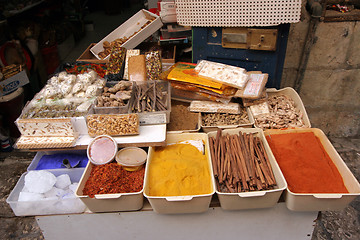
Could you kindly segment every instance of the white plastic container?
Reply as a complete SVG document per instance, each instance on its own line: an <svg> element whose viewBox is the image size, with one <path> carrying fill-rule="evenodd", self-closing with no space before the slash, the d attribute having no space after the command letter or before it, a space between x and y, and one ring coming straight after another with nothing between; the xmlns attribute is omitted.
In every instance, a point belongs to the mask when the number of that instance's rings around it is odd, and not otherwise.
<svg viewBox="0 0 360 240"><path fill-rule="evenodd" d="M162 23L160 17L144 9L142 9L126 21L95 45L90 50L98 59L102 59L97 55L104 50L103 46L103 42L107 41L110 43L116 39L125 37L130 38L125 42L120 46L129 49L134 48L155 32L162 27ZM152 22L142 29L141 29L150 19ZM104 59L108 59L109 55L108 56ZM132 36L131 38L128 37Z"/></svg>
<svg viewBox="0 0 360 240"><path fill-rule="evenodd" d="M310 120L309 119L305 108L301 99L299 95L294 89L290 87L287 87L282 89L276 90L278 89L272 88L266 89L266 93L270 96L285 95L291 98L294 102L294 107L299 110L300 110L303 115L303 117L302 119L304 123L304 127L306 128L310 128L311 126ZM255 127L260 127L256 124L256 120L254 124Z"/></svg>
<svg viewBox="0 0 360 240"><path fill-rule="evenodd" d="M287 208L294 211L335 211L344 209L350 202L360 195L360 184L349 169L335 149L322 130L315 128L297 128L299 129L271 130L265 130L265 136L277 134L291 133L312 132L319 138L321 143L338 170L343 179L345 186L350 193L333 193L305 194L293 193L288 188L284 195Z"/></svg>
<svg viewBox="0 0 360 240"><path fill-rule="evenodd" d="M209 171L211 175L211 181L212 189L211 193L207 194L200 195L178 196L165 197L149 196L149 190L148 177L149 165L151 165L151 161L154 153L154 147L149 147L147 164L145 172L144 189L144 195L148 200L154 211L161 214L168 214L191 213L196 213L208 211L212 196L215 192L215 182L213 176L213 172L211 163L210 152L207 134L203 133L167 133L166 143L169 144L189 140L202 140L205 144L204 148L206 157L208 160Z"/></svg>
<svg viewBox="0 0 360 240"><path fill-rule="evenodd" d="M90 175L91 170L94 165L89 161L83 175L80 180L78 187L75 193L77 197L79 197L82 202L87 206L90 211L95 212L104 212L127 211L133 211L140 210L143 206L143 188L140 192L128 193L106 194L96 194L92 199L88 195L84 195L83 192L86 182Z"/></svg>
<svg viewBox="0 0 360 240"><path fill-rule="evenodd" d="M45 215L60 214L83 213L86 207L82 202L78 197L58 200L49 200L27 201L18 201L19 195L24 187L25 182L25 178L26 172L20 178L12 191L6 200L6 201L10 206L16 216L26 216ZM46 170L57 176L64 174L68 174L72 183L79 181L84 171L84 168L79 168L75 169L64 169Z"/></svg>
<svg viewBox="0 0 360 240"><path fill-rule="evenodd" d="M264 145L265 150L268 156L277 185L275 189L270 190L258 191L245 192L237 193L226 193L220 192L216 188L216 193L218 196L221 207L226 210L237 210L259 208L266 208L273 207L278 201L280 197L283 192L287 187L285 179L277 163L265 138L264 133L261 129L255 128L239 128L235 129L222 130L223 135L229 134L230 135L238 134L239 132L246 133L255 133L260 139ZM217 132L209 132L207 137L216 137Z"/></svg>
<svg viewBox="0 0 360 240"><path fill-rule="evenodd" d="M169 82L168 81L158 80L153 80L151 81L138 81L133 83L133 92L132 97L130 100L129 113L137 113L139 117L139 121L140 125L148 125L170 123L171 101L171 86ZM152 85L155 84L158 89L162 92L163 96L166 99L163 102L167 110L163 111L143 112L134 111L132 108L133 104L135 101L135 95L137 94L136 90L135 90L137 86Z"/></svg>
<svg viewBox="0 0 360 240"><path fill-rule="evenodd" d="M106 135L102 135L95 137L90 143L87 148L87 154L89 161L96 165L102 165L110 162L114 159L116 154L118 150L118 146L116 140L110 136ZM107 143L108 147L112 149L111 151L112 151L111 155L105 157L108 157L105 159L101 159L105 156L99 156L94 150L98 151L103 152L103 149L106 153L108 149L104 149L104 141L101 140L106 140L110 141L110 144ZM95 146L98 145L100 146Z"/></svg>
<svg viewBox="0 0 360 240"><path fill-rule="evenodd" d="M115 158L118 164L122 166L124 170L131 171L136 171L140 169L145 163L147 159L147 152L141 148L135 147L125 147L118 151Z"/></svg>
<svg viewBox="0 0 360 240"><path fill-rule="evenodd" d="M254 124L254 118L249 108L246 108L247 113L249 118L249 123L244 124L232 125L227 125L209 126L204 126L202 122L202 116L201 119L201 127L204 132L207 133L214 131L217 131L217 129L222 129L222 130L238 128L252 128Z"/></svg>
<svg viewBox="0 0 360 240"><path fill-rule="evenodd" d="M27 171L36 170L36 169L41 158L45 155L51 155L63 153L76 154L82 154L86 155L86 150L84 149L80 150L70 150L52 151L41 151L37 152L32 161L29 165L27 169ZM63 169L65 169L64 167ZM84 167L83 169L85 169Z"/></svg>

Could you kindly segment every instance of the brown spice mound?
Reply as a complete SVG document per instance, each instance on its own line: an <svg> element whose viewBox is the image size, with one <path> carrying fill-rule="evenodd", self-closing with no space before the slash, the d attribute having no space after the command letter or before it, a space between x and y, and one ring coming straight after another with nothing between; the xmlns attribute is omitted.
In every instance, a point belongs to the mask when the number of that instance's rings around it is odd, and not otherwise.
<svg viewBox="0 0 360 240"><path fill-rule="evenodd" d="M144 178L145 169L143 166L140 170L131 172L124 170L120 165L115 162L102 165L95 165L92 167L90 175L87 181L83 190L83 194L93 198L95 194L102 194L121 193L138 192L142 190Z"/></svg>
<svg viewBox="0 0 360 240"><path fill-rule="evenodd" d="M189 104L187 103L176 101L172 101L172 106L170 116L170 122L167 127L168 127L168 131L190 130L196 130L198 126L198 113L190 112L188 109Z"/></svg>

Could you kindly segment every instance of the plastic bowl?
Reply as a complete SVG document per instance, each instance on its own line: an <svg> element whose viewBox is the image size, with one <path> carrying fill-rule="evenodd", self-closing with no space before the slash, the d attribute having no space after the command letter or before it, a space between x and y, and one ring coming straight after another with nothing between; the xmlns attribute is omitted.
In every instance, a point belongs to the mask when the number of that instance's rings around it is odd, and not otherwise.
<svg viewBox="0 0 360 240"><path fill-rule="evenodd" d="M144 163L145 163L147 159L147 155L146 151L140 148L136 147L127 147L118 151L115 158L118 164L122 166L125 170L130 171L135 171L141 168Z"/></svg>
<svg viewBox="0 0 360 240"><path fill-rule="evenodd" d="M98 165L102 165L110 162L114 159L118 149L117 143L111 136L105 135L100 135L93 139L90 143L87 148L87 154L88 158L93 164Z"/></svg>

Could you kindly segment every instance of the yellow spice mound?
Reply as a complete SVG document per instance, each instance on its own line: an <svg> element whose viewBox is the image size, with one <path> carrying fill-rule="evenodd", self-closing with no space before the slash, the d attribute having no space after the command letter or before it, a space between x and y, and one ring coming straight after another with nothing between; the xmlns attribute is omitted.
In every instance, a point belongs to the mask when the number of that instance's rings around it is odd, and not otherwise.
<svg viewBox="0 0 360 240"><path fill-rule="evenodd" d="M196 147L190 144L175 144L164 147L158 148L154 151L153 157L149 166L148 178L149 184L149 196L178 196L193 195L210 194L212 191L211 181L207 157L201 153Z"/></svg>

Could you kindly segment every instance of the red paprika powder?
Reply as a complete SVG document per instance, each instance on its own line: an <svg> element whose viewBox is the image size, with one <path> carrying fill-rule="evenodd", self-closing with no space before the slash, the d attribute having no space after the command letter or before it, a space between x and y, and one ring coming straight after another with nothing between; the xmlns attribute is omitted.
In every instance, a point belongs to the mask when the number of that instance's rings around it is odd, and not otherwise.
<svg viewBox="0 0 360 240"><path fill-rule="evenodd" d="M120 165L115 162L105 164L101 165L93 165L90 175L84 187L83 192L84 195L89 195L89 197L93 198L95 194L102 194L121 193L140 192L143 187L145 169L143 166L140 170L131 172L123 169Z"/></svg>
<svg viewBox="0 0 360 240"><path fill-rule="evenodd" d="M313 132L303 132L301 133L289 133L268 135L266 138L287 182L290 191L296 193L349 193L345 186L341 175L321 143L319 138L315 136Z"/></svg>

